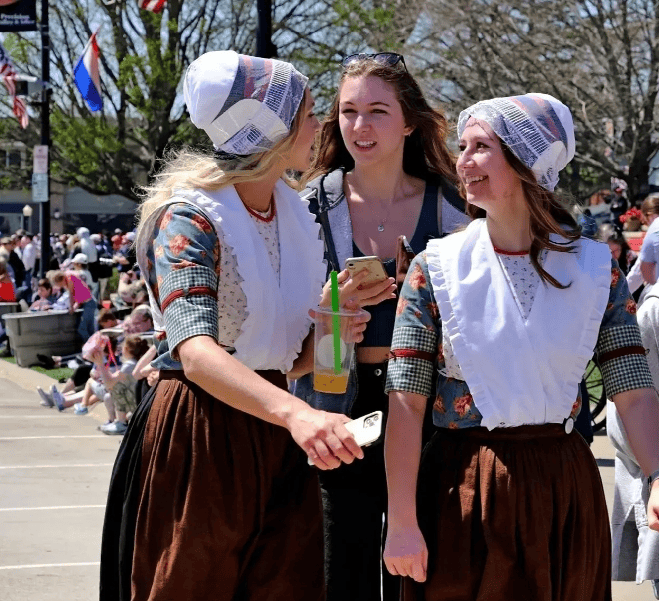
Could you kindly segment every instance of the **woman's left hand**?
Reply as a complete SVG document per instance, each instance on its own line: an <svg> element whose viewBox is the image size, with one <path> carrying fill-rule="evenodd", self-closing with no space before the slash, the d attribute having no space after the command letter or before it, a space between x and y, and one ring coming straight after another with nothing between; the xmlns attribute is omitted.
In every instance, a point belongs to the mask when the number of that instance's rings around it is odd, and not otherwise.
<svg viewBox="0 0 659 601"><path fill-rule="evenodd" d="M659 532L659 480L655 480L652 487L650 494L647 511L648 520L648 524L651 529Z"/></svg>

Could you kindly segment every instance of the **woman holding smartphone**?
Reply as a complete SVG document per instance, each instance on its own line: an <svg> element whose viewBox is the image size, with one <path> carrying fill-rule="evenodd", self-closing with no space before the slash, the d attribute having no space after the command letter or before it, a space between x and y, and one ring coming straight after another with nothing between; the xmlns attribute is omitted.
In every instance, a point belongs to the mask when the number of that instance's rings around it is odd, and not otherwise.
<svg viewBox="0 0 659 601"><path fill-rule="evenodd" d="M287 392L285 374L293 369L310 326L309 310L316 305L326 277L318 228L306 205L282 178L285 171L307 169L318 124L306 78L287 63L224 51L206 53L189 66L184 83L184 98L193 124L207 133L216 149L212 155L184 151L169 161L148 190L141 211L136 254L148 287L157 335L158 355L152 365L159 370L159 381L136 410L115 462L106 513L101 560L101 599L114 601L175 599L232 601L253 599L320 600L324 598L321 513L317 480L307 461L324 471L361 457L363 453L345 427L346 416L315 410Z"/></svg>
<svg viewBox="0 0 659 601"><path fill-rule="evenodd" d="M380 53L353 55L344 59L338 92L321 132L316 159L306 178L307 186L302 196L309 199L323 230L329 267L341 272L348 259L372 255L382 260L392 291L383 301L376 284L359 286L354 293L356 302L372 314L363 338L356 350L356 366L351 374L346 395L333 395L314 392L310 374L293 382L294 393L315 407L341 412L355 419L376 410L388 411L384 388L396 307L394 288L399 235L407 237L409 254L421 252L430 238L437 238L467 222L462 201L454 187L455 177L454 160L445 143L448 127L444 114L430 107L400 54ZM320 473L324 512L328 601L373 601L398 599L399 582L382 570L382 537L387 498L382 444L365 449L365 460L335 470L331 477ZM352 279L345 270L338 277L348 289Z"/></svg>
<svg viewBox="0 0 659 601"><path fill-rule="evenodd" d="M413 260L399 298L387 386L391 406L385 445L389 494L389 527L384 557L389 571L404 578L404 601L535 599L539 601L607 601L611 600L611 550L608 514L598 467L583 438L573 428L580 407L579 384L595 348L601 365L605 388L619 410L631 447L646 477L649 527L659 531L659 405L635 317L636 308L623 276L607 245L583 237L571 211L553 195L559 173L575 155L574 126L569 108L545 93L480 101L461 113L458 124L460 155L457 168L473 222L463 231L433 242ZM427 397L434 396L433 421L438 430L422 451L421 429ZM430 377L434 370L440 371L435 385Z"/></svg>

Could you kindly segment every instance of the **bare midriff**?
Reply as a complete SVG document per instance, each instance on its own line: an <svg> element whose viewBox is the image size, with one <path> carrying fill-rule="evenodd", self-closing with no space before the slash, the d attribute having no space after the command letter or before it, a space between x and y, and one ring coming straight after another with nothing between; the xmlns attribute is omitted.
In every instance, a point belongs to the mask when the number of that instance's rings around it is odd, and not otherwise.
<svg viewBox="0 0 659 601"><path fill-rule="evenodd" d="M381 347L356 347L356 358L358 363L371 364L375 364L382 363L388 360L389 357L390 347Z"/></svg>

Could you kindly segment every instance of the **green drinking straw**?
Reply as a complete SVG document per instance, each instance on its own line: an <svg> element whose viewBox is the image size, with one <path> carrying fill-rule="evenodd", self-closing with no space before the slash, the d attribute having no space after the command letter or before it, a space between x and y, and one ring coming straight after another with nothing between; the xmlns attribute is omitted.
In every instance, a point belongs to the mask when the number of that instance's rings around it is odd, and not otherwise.
<svg viewBox="0 0 659 601"><path fill-rule="evenodd" d="M337 272L333 270L330 274L331 284L331 298L333 315L332 320L333 347L334 355L334 370L335 374L339 374L341 371L341 352L340 348L341 344L340 329L339 298Z"/></svg>

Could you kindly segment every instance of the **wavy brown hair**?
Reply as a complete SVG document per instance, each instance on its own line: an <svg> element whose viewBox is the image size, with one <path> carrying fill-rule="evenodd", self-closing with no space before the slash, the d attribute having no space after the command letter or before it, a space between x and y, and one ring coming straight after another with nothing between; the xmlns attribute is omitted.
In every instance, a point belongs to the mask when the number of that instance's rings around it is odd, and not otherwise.
<svg viewBox="0 0 659 601"><path fill-rule="evenodd" d="M581 236L581 229L568 207L552 192L540 186L531 170L518 159L506 144L499 139L505 158L521 180L525 199L530 213L530 231L532 240L529 255L531 262L543 282L548 283L560 289L568 288L570 284L562 284L544 269L539 261L539 255L543 249L551 250L559 252L572 252L576 249L571 243L576 242ZM466 213L474 219L486 217L486 210L466 202ZM550 241L550 234L555 234L567 240L565 244ZM460 183L459 189L462 197L466 199L466 191L463 183Z"/></svg>
<svg viewBox="0 0 659 601"><path fill-rule="evenodd" d="M344 144L339 125L339 102L342 83L349 77L377 77L392 86L402 109L406 125L415 129L404 141L403 162L403 170L406 174L425 180L432 179L433 175L441 175L454 185L458 182L455 169L455 158L446 145L446 139L449 132L449 125L443 113L431 107L426 100L418 84L400 62L393 66L382 64L368 58L351 63L342 73L337 92L330 111L324 122L317 145L318 151L312 165L302 179L303 184L318 176L342 167L349 171L354 167L354 161Z"/></svg>

